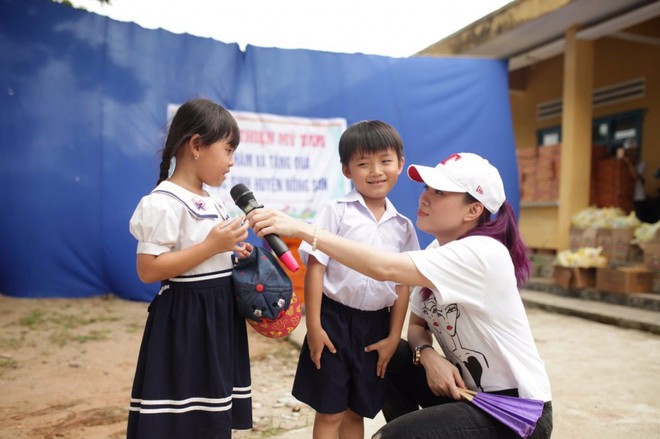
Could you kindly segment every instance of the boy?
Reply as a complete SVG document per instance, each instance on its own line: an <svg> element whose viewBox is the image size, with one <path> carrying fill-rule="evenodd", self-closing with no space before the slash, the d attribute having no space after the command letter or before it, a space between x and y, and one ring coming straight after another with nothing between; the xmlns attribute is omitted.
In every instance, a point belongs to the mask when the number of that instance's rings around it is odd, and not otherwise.
<svg viewBox="0 0 660 439"><path fill-rule="evenodd" d="M373 280L334 261L311 245L304 243L298 248L302 260L306 263L305 296L307 334L301 350L292 395L315 409L314 438L360 438L364 436L363 417L373 418L382 408L386 389L385 374L388 363L398 345L409 299L409 290L407 286ZM418 250L419 244L412 222L397 212L387 196L396 183L404 165L403 142L395 129L382 121L363 121L350 126L340 138L339 151L343 174L352 181L355 189L342 198L330 202L321 209L315 221L316 226L348 238L395 252Z"/></svg>

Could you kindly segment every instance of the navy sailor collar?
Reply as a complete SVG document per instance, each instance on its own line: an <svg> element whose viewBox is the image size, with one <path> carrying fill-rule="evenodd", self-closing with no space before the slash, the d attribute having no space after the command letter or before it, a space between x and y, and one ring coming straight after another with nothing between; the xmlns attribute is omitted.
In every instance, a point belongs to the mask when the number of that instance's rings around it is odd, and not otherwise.
<svg viewBox="0 0 660 439"><path fill-rule="evenodd" d="M222 201L215 198L209 195L202 196L189 191L169 181L162 181L151 193L163 193L168 195L185 205L189 212L194 216L200 218L220 218L224 220L229 219L229 215Z"/></svg>

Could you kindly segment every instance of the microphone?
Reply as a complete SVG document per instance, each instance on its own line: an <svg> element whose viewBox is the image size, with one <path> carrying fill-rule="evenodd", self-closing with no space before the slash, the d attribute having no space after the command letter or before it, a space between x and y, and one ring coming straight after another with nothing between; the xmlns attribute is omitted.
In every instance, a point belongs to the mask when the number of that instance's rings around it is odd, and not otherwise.
<svg viewBox="0 0 660 439"><path fill-rule="evenodd" d="M296 272L299 268L299 264L292 254L288 247L277 234L269 234L264 237L277 256L291 272ZM253 210L259 208L265 207L257 202L252 192L243 184L238 184L230 189L230 195L237 206L247 215Z"/></svg>

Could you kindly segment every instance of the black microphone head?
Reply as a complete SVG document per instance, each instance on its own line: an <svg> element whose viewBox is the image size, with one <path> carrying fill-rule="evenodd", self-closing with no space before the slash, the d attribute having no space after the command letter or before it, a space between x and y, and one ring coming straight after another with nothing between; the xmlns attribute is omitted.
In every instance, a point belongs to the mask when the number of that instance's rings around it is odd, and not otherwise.
<svg viewBox="0 0 660 439"><path fill-rule="evenodd" d="M243 184L238 183L230 189L230 194L235 203L236 203L238 199L246 194L252 192Z"/></svg>
<svg viewBox="0 0 660 439"><path fill-rule="evenodd" d="M258 208L264 207L258 203L254 197L253 193L243 184L238 184L230 189L230 194L236 205L246 214L250 213L253 209Z"/></svg>

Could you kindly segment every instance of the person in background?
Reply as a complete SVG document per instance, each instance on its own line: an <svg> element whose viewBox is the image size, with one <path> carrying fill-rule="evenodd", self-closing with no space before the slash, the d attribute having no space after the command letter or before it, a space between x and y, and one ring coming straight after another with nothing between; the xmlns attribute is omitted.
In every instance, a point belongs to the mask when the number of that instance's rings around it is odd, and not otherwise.
<svg viewBox="0 0 660 439"><path fill-rule="evenodd" d="M631 138L625 141L622 148L617 149L616 153L618 158L623 160L629 168L630 174L634 182L633 193L633 204L636 215L641 221L648 222L652 222L648 213L645 183L646 162L642 160L639 154L639 149L636 140Z"/></svg>
<svg viewBox="0 0 660 439"><path fill-rule="evenodd" d="M518 289L529 276L530 266L512 208L506 200L503 182L497 169L481 156L471 153L457 153L449 156L434 167L411 165L408 169L408 177L425 185L419 200L417 228L434 236L435 240L424 250L401 253L384 250L342 238L316 225L311 225L274 210L261 210L247 215L257 236L272 233L296 237L313 244L330 257L374 279L416 286L411 295L411 310L407 340L401 342L387 369L388 395L383 411L388 422L375 434L373 438L502 438L517 437L514 432L474 405L460 401L459 388L541 400L545 405L532 437L549 438L552 431L551 388L544 364L538 352ZM434 336L443 353L435 350L432 343Z"/></svg>
<svg viewBox="0 0 660 439"><path fill-rule="evenodd" d="M373 418L381 410L386 392L385 375L388 363L399 342L409 299L409 287L391 282L377 282L351 269L316 248L316 242L303 243L298 251L307 267L305 279L305 299L307 332L301 351L292 392L293 396L316 410L313 433L314 438L359 438L364 436L363 417ZM387 196L396 183L404 165L403 143L395 128L381 121L372 120L355 123L345 131L339 141L339 153L343 174L353 182L354 189L343 197L328 203L320 211L315 221L316 226L353 240L363 242L388 251L400 252L420 249L412 222L397 212Z"/></svg>
<svg viewBox="0 0 660 439"><path fill-rule="evenodd" d="M128 439L145 438L230 438L233 430L252 428L251 384L246 321L238 313L232 286L233 251L245 258L251 253L252 246L243 242L248 236L247 221L243 224L242 217L231 220L222 201L207 194L202 185L220 186L233 165L233 154L239 143L240 132L235 120L226 109L208 99L196 99L184 103L173 117L163 152L157 187L140 201L130 221L130 231L137 240L137 269L140 279L146 283L161 281L161 288L151 304L139 353L130 404L127 433ZM169 179L168 172L175 157L177 163Z"/></svg>

